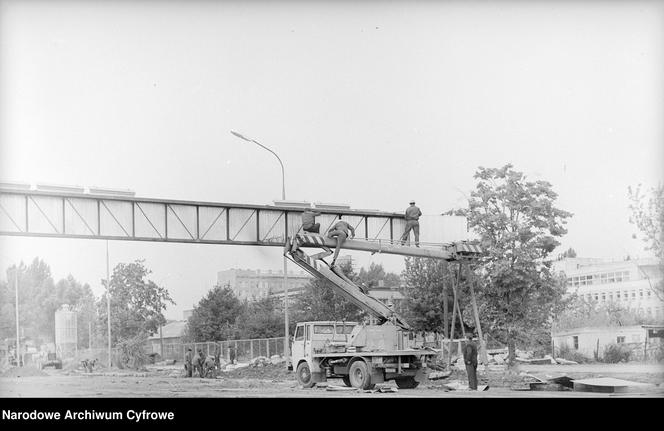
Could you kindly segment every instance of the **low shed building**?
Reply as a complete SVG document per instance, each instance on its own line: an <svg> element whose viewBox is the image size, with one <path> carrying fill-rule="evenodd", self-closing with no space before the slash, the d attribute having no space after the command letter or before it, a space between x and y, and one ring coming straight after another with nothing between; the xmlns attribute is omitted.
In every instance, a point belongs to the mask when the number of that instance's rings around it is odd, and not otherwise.
<svg viewBox="0 0 664 431"><path fill-rule="evenodd" d="M557 355L563 349L567 348L575 350L589 358L602 357L607 346L613 344L623 345L632 351L631 358L636 360L651 359L657 355L657 351L662 348L662 340L664 336L664 325L634 325L630 326L590 327L576 328L552 332L552 339L554 351Z"/></svg>

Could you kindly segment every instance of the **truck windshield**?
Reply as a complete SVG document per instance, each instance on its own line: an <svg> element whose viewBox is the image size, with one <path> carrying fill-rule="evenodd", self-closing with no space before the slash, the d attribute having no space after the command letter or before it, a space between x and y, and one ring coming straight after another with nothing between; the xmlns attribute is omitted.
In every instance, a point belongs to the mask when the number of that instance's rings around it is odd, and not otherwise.
<svg viewBox="0 0 664 431"><path fill-rule="evenodd" d="M304 335L303 326L298 326L296 330L295 336L295 340L298 341L304 340Z"/></svg>
<svg viewBox="0 0 664 431"><path fill-rule="evenodd" d="M334 332L334 326L332 325L314 325L314 334L333 334Z"/></svg>

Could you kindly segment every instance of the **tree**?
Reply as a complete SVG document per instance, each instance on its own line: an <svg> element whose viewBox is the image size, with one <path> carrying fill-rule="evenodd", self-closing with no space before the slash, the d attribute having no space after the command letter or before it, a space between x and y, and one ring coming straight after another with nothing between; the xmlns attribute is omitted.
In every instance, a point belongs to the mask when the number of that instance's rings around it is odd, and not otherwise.
<svg viewBox="0 0 664 431"><path fill-rule="evenodd" d="M313 279L299 296L295 298L292 313L293 317L290 330L293 330L298 321L334 320L341 321L362 321L363 311L335 291L325 280ZM350 263L345 263L340 266L347 278L357 282L357 276L354 272Z"/></svg>
<svg viewBox="0 0 664 431"><path fill-rule="evenodd" d="M245 302L241 313L237 318L236 322L241 338L266 338L283 337L284 333L284 318L283 309L280 305L283 301L276 298L266 297L255 301Z"/></svg>
<svg viewBox="0 0 664 431"><path fill-rule="evenodd" d="M113 270L110 282L110 295L111 327L112 339L114 343L120 340L125 340L136 337L143 333L154 333L166 321L163 313L168 303L175 304L167 291L168 290L145 278L152 272L145 267L142 260L137 260L131 263L119 263ZM97 305L100 326L106 328L107 322L106 291ZM106 280L102 280L102 284L106 287Z"/></svg>
<svg viewBox="0 0 664 431"><path fill-rule="evenodd" d="M612 301L600 304L594 300L588 301L576 296L572 296L565 309L560 312L556 317L553 323L553 329L558 330L563 330L584 327L593 327L624 326L646 324L654 324L658 323L656 317L647 317L639 314L635 311L626 307L620 303Z"/></svg>
<svg viewBox="0 0 664 431"><path fill-rule="evenodd" d="M479 168L474 176L478 181L476 190L471 193L467 215L469 226L480 235L483 253L477 273L483 285L477 294L482 324L494 338L507 344L510 362L514 364L516 341L531 341L537 330L550 324L551 318L563 305L563 295L566 291L564 278L553 274L548 256L560 243L555 239L564 235L567 231L564 226L571 213L559 209L554 206L557 195L547 181L526 182L526 177L508 164L501 168Z"/></svg>
<svg viewBox="0 0 664 431"><path fill-rule="evenodd" d="M435 259L406 257L405 262L405 267L403 274L405 285L403 290L404 296L404 316L408 322L414 329L422 331L440 331L447 334L448 323L447 318L449 313L448 296L448 288L454 275L450 273L449 265L443 261Z"/></svg>
<svg viewBox="0 0 664 431"><path fill-rule="evenodd" d="M193 341L226 340L239 337L239 331L236 324L236 320L244 311L243 307L245 306L235 295L232 289L228 286L220 286L218 285L209 291L206 297L202 299L194 309L192 314L189 318L185 335L186 339Z"/></svg>
<svg viewBox="0 0 664 431"><path fill-rule="evenodd" d="M650 198L641 193L641 186L640 184L634 189L628 187L628 195L631 203L628 208L632 211L629 221L637 227L641 233L642 239L646 244L645 250L650 251L658 258L659 262L660 272L664 275L664 186L660 185L650 190ZM664 300L664 280L661 280L653 289L660 300ZM632 236L636 238L636 233Z"/></svg>
<svg viewBox="0 0 664 431"><path fill-rule="evenodd" d="M10 266L7 270L7 283L3 283L0 287L0 332L3 338L16 338L15 295L15 275L18 274L19 318L19 325L21 329L21 335L38 341L54 341L54 316L48 305L55 292L54 284L49 266L39 258L35 258L29 266L23 264Z"/></svg>

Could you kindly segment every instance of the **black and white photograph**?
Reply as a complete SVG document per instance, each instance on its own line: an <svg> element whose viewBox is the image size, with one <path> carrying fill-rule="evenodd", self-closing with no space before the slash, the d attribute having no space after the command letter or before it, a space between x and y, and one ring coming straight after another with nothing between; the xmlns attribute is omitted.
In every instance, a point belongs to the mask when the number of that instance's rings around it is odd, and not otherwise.
<svg viewBox="0 0 664 431"><path fill-rule="evenodd" d="M57 412L57 421L119 420L141 422L177 420L167 401L191 398L340 399L533 399L662 398L664 387L664 1L617 1L195 0L84 1L0 0L0 397L21 408L2 408L2 422L52 419L45 404L15 404L21 398L154 400L166 398L162 409L87 410L73 402Z"/></svg>

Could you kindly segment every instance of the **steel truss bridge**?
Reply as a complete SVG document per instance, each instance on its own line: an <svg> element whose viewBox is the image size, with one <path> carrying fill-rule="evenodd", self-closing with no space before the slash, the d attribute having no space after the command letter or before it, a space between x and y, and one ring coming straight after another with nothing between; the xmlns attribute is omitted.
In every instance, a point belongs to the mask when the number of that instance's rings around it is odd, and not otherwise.
<svg viewBox="0 0 664 431"><path fill-rule="evenodd" d="M54 192L33 190L0 190L0 235L12 236L121 240L210 244L227 244L283 247L287 239L301 233L301 215L304 208L158 199L81 193ZM316 209L323 214L317 217L322 234L341 217L356 228L356 239L345 241L343 248L374 252L449 259L449 244L421 244L421 248L405 246L398 241L405 228L404 214L376 211L345 209Z"/></svg>

